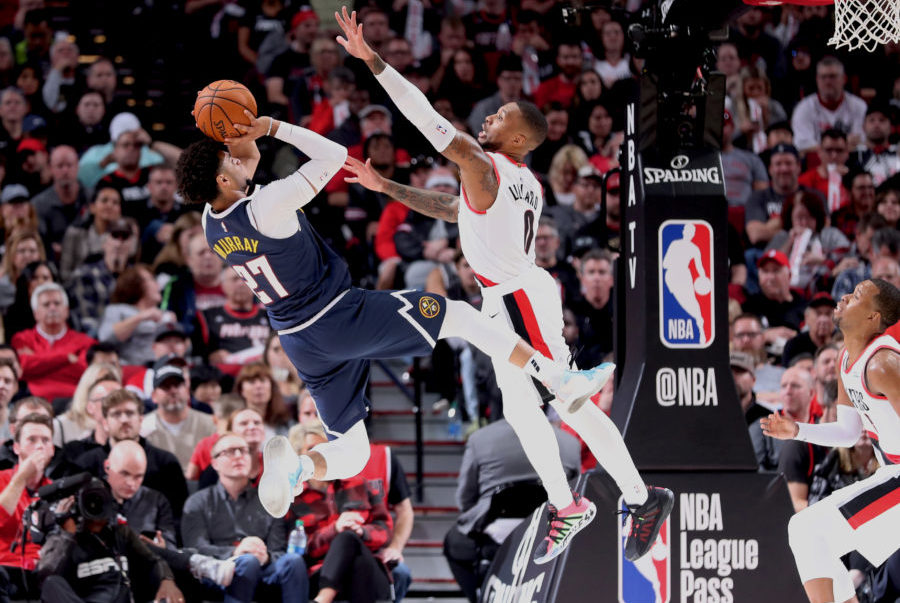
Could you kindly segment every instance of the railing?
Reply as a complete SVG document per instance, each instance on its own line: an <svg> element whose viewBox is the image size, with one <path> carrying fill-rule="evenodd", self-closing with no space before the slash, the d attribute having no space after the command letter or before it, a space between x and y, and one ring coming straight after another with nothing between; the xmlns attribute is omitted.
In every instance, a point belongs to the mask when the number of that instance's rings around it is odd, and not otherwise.
<svg viewBox="0 0 900 603"><path fill-rule="evenodd" d="M416 502L421 503L424 499L424 446L423 435L422 382L419 358L414 358L412 369L410 373L411 388L405 383L402 378L396 375L386 363L380 360L375 360L376 364L407 399L412 403L415 423L415 483L414 490Z"/></svg>

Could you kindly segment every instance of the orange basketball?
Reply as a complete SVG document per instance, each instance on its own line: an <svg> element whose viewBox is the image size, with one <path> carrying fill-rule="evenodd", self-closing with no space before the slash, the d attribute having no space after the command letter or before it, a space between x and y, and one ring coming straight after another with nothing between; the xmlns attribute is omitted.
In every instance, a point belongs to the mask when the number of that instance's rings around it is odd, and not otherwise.
<svg viewBox="0 0 900 603"><path fill-rule="evenodd" d="M250 124L243 110L249 110L255 117L257 113L257 102L247 87L240 83L232 80L219 80L209 84L199 93L195 102L194 113L197 127L207 136L221 142L227 137L239 136L240 132L234 128L234 124Z"/></svg>

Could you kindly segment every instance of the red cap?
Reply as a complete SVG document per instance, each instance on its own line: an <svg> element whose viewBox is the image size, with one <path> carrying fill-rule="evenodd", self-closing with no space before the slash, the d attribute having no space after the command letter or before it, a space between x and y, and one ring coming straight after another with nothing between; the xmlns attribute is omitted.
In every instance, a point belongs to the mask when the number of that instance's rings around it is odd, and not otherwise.
<svg viewBox="0 0 900 603"><path fill-rule="evenodd" d="M291 29L295 28L300 24L310 19L314 19L318 21L318 15L310 6L303 6L293 17L291 21Z"/></svg>
<svg viewBox="0 0 900 603"><path fill-rule="evenodd" d="M790 263L788 257L782 252L778 250L772 249L765 253L757 260L757 266L760 267L766 262L771 260L777 262L780 266L789 267Z"/></svg>
<svg viewBox="0 0 900 603"><path fill-rule="evenodd" d="M17 148L17 152L29 151L34 152L46 152L46 148L42 142L36 139L32 138L24 138L19 144Z"/></svg>
<svg viewBox="0 0 900 603"><path fill-rule="evenodd" d="M608 176L607 181L607 189L611 191L612 190L616 190L620 189L620 176L618 172L614 172Z"/></svg>

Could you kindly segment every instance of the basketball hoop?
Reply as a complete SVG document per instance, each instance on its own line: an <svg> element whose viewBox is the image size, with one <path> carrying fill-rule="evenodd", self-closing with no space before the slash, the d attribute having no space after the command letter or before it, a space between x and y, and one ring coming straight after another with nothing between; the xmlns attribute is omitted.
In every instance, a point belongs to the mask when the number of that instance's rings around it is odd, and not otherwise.
<svg viewBox="0 0 900 603"><path fill-rule="evenodd" d="M846 48L850 50L863 48L871 52L875 50L877 45L900 41L900 0L743 0L748 4L759 6L774 6L786 3L808 6L835 5L835 31L828 43L837 48Z"/></svg>

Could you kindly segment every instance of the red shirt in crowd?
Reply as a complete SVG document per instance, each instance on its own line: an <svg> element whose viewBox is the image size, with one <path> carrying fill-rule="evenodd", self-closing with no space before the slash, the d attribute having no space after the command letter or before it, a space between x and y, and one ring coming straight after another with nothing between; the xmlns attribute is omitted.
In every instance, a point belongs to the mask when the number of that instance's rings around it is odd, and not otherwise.
<svg viewBox="0 0 900 603"><path fill-rule="evenodd" d="M13 336L11 344L18 354L22 369L21 380L26 381L32 393L51 401L57 398L72 397L79 381L87 366L85 355L88 348L97 342L93 338L68 328L60 339L51 342L39 333L35 327L18 333ZM70 362L70 355L78 356L76 362ZM23 352L27 349L34 353Z"/></svg>
<svg viewBox="0 0 900 603"><path fill-rule="evenodd" d="M798 179L800 185L817 191L821 193L824 199L828 199L828 186L829 184L827 176L823 177L819 172L818 168L814 168L800 175ZM848 205L850 200L849 192L842 183L839 187L840 193L840 200L838 208L842 208ZM832 209L826 208L827 214L837 210Z"/></svg>
<svg viewBox="0 0 900 603"><path fill-rule="evenodd" d="M374 554L388 544L392 536L393 521L386 505L386 497L382 499L370 492L365 478L358 476L345 480L336 480L327 484L327 489L323 492L307 486L295 500L287 517L290 524L299 519L303 520L308 539L306 554L310 561L309 574L313 573L319 569L331 543L338 534L335 523L343 511L352 511L358 513L363 517L363 542Z"/></svg>
<svg viewBox="0 0 900 603"><path fill-rule="evenodd" d="M378 257L381 261L394 257L399 257L394 240L394 235L399 225L405 222L409 208L400 202L396 201L389 201L382 211L374 241L375 247L375 251Z"/></svg>
<svg viewBox="0 0 900 603"><path fill-rule="evenodd" d="M574 81L569 81L560 74L541 83L534 94L534 104L540 108L544 107L548 102L559 102L566 108L570 107L574 98L576 91L576 87Z"/></svg>
<svg viewBox="0 0 900 603"><path fill-rule="evenodd" d="M13 514L10 514L0 505L0 565L24 568L30 570L34 569L39 558L40 545L33 543L29 535L25 545L24 558L20 543L17 547L15 553L10 551L13 542L21 543L23 523L23 517L26 509L38 496L31 495L26 487L22 493ZM18 468L17 465L10 469L0 471L0 493L7 487ZM52 483L45 475L39 483L39 487Z"/></svg>

